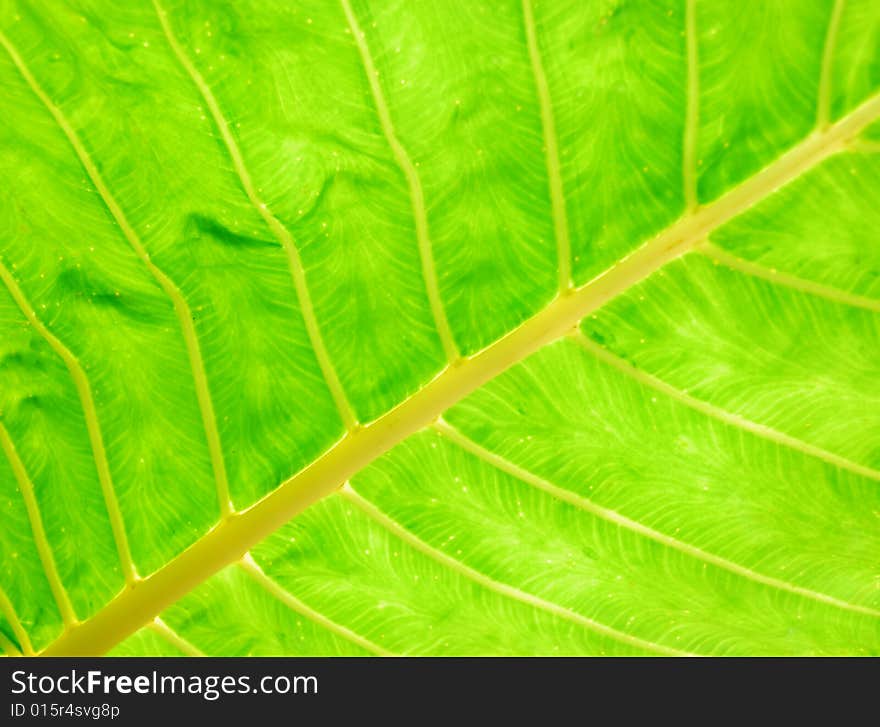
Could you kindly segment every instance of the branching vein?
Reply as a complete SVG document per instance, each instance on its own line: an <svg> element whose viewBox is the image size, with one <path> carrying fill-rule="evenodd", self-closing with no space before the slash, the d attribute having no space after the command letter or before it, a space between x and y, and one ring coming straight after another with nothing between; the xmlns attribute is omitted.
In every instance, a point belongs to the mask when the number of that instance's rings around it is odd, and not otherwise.
<svg viewBox="0 0 880 727"><path fill-rule="evenodd" d="M470 580L489 590L537 609L545 611L607 637L640 649L668 655L688 655L683 652L652 642L644 640L632 635L607 626L570 609L494 579L444 552L430 545L391 518L374 504L355 491L350 485L346 484L339 493L369 517L394 535L415 549Z"/></svg>
<svg viewBox="0 0 880 727"><path fill-rule="evenodd" d="M841 19L845 4L845 0L835 0L829 21L822 59L818 93L817 112L817 127L820 131L826 129L830 122L830 118L834 53Z"/></svg>
<svg viewBox="0 0 880 727"><path fill-rule="evenodd" d="M4 425L0 422L0 444L11 466L24 502L32 532L36 549L51 591L56 603L63 622L66 627L74 625L78 620L66 589L59 574L52 549L47 537L32 482Z"/></svg>
<svg viewBox="0 0 880 727"><path fill-rule="evenodd" d="M706 242L698 247L696 251L729 268L770 282L824 298L831 301L880 313L880 300L854 294L779 271L739 257L711 243Z"/></svg>
<svg viewBox="0 0 880 727"><path fill-rule="evenodd" d="M639 283L670 261L693 249L714 230L839 150L880 115L880 94L873 96L823 132L811 135L758 173L717 199L678 221L600 275L567 296L558 296L537 314L477 354L468 357L458 366L448 368L402 403L341 442L246 511L220 524L196 543L138 584L138 588L123 593L91 618L65 634L44 651L47 655L101 653L152 619L166 607L222 567L241 558L242 554L312 503L334 491L357 472L411 434L431 424L441 413L489 380L548 343L564 335L582 319L616 295Z"/></svg>
<svg viewBox="0 0 880 727"><path fill-rule="evenodd" d="M0 613L6 620L9 624L12 631L20 646L21 650L24 655L32 655L35 653L27 632L23 627L14 608L12 603L3 589L0 586Z"/></svg>
<svg viewBox="0 0 880 727"><path fill-rule="evenodd" d="M2 650L2 655L7 657L16 656L21 656L22 654L18 646L0 630L0 650Z"/></svg>
<svg viewBox="0 0 880 727"><path fill-rule="evenodd" d="M343 638L376 655L389 656L394 654L344 626L340 625L304 603L267 576L250 555L246 554L243 559L239 562L239 566L258 583L261 587L294 611Z"/></svg>
<svg viewBox="0 0 880 727"><path fill-rule="evenodd" d="M880 153L880 141L869 139L855 139L848 146L849 150L858 153Z"/></svg>
<svg viewBox="0 0 880 727"><path fill-rule="evenodd" d="M544 137L546 163L557 247L558 275L558 288L560 292L567 292L573 287L571 268L571 247L560 159L559 147L554 118L551 94L544 69L540 50L534 13L531 0L522 0L522 4L528 50L538 97Z"/></svg>
<svg viewBox="0 0 880 727"><path fill-rule="evenodd" d="M706 563L716 566L752 581L850 611L880 618L880 611L855 604L775 578L761 574L749 568L674 538L610 509L597 504L569 490L554 484L528 471L473 441L441 419L434 426L447 440L495 468L560 500L568 503L584 511Z"/></svg>
<svg viewBox="0 0 880 727"><path fill-rule="evenodd" d="M112 480L95 403L87 376L81 364L72 352L55 336L44 325L8 269L0 262L0 277L17 305L30 324L62 360L70 374L80 400L98 478L107 511L122 572L127 584L132 585L137 578L124 523Z"/></svg>
<svg viewBox="0 0 880 727"><path fill-rule="evenodd" d="M247 197L284 249L308 336L323 376L345 427L350 431L357 427L357 419L326 348L309 291L305 270L297 247L288 229L276 218L267 205L258 195L237 143L221 110L211 90L198 70L189 58L173 32L166 12L156 0L152 0L167 40L174 54L201 94L221 135Z"/></svg>
<svg viewBox="0 0 880 727"><path fill-rule="evenodd" d="M699 125L699 67L696 4L697 0L686 0L686 38L687 68L686 111L684 133L683 160L683 174L684 194L686 210L692 212L698 207L697 179L697 152Z"/></svg>
<svg viewBox="0 0 880 727"><path fill-rule="evenodd" d="M227 515L232 511L227 478L220 440L205 370L190 308L177 286L165 273L154 264L138 235L132 227L119 204L110 191L86 148L61 110L48 96L31 73L21 57L4 35L0 34L0 42L9 54L27 84L48 110L66 137L103 201L126 239L166 295L170 298L182 330L208 445L217 488L221 514Z"/></svg>
<svg viewBox="0 0 880 727"><path fill-rule="evenodd" d="M406 150L397 138L390 112L367 41L348 0L340 0L362 60L382 129L396 161L407 181L412 205L422 270L432 314L448 363L453 364L459 360L460 354L452 333L441 298L430 236L425 200L420 179L415 167Z"/></svg>
<svg viewBox="0 0 880 727"><path fill-rule="evenodd" d="M578 332L572 337L579 345L602 361L642 384L661 392L698 412L778 444L824 461L834 466L864 477L880 481L880 472L808 443L767 426L750 420L692 396L638 368Z"/></svg>
<svg viewBox="0 0 880 727"><path fill-rule="evenodd" d="M160 618L156 617L147 627L156 633L169 643L187 656L198 657L202 657L206 655L192 644L177 633Z"/></svg>

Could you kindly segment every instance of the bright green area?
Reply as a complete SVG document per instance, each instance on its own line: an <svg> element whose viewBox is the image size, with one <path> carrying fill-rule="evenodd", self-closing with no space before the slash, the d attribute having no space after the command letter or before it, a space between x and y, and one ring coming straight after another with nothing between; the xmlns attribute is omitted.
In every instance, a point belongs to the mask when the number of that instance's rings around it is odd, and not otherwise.
<svg viewBox="0 0 880 727"><path fill-rule="evenodd" d="M838 118L876 92L880 79L880 17L875 0L845 0L840 18L839 32L832 67L832 118Z"/></svg>
<svg viewBox="0 0 880 727"><path fill-rule="evenodd" d="M573 270L576 283L587 282L632 249L634 240L645 240L675 220L683 212L682 153L685 119L686 83L684 2L600 2L562 3L545 0L536 3L536 15L560 144L560 160L572 242Z"/></svg>
<svg viewBox="0 0 880 727"><path fill-rule="evenodd" d="M81 621L93 616L124 586L103 485L112 485L135 568L144 577L170 561L218 522L226 481L234 508L247 508L328 449L345 433L333 377L358 420L371 422L427 384L447 366L433 288L458 351L473 354L519 326L554 298L561 264L583 285L682 217L690 178L700 204L710 203L816 131L876 96L880 87L880 8L874 0L696 0L688 29L688 3L614 0L445 0L418 4L395 0L164 0L165 30L152 0L0 0L0 174L0 264L0 419L16 455L0 453L0 600L0 632L22 648L12 613L39 651L65 628L50 586L56 576ZM546 346L453 407L444 418L470 446L433 430L417 433L352 478L352 493L333 496L304 512L252 551L263 577L237 564L214 575L115 650L127 654L624 654L678 651L706 654L880 654L880 126L877 121L847 147L709 234L713 249L691 252L624 292L582 323L580 335ZM14 458L32 484L46 542L36 539ZM286 250L278 226L288 233L300 261ZM185 337L190 317L198 350Z"/></svg>
<svg viewBox="0 0 880 727"><path fill-rule="evenodd" d="M601 361L573 340L552 345L504 374L448 412L445 419L471 442L526 474L605 510L600 516L518 476L433 431L416 434L354 479L352 488L387 518L378 522L339 494L305 512L253 553L273 581L333 623L398 654L509 653L647 653L667 649L702 654L877 654L880 650L879 490L876 479L858 475L700 412ZM228 585L236 567L197 590L165 616L205 654L225 654L245 622L250 639L271 640L274 650L248 642L233 653L325 653L328 630L303 638L294 611L289 625L279 625L274 607L254 600L248 587L237 597ZM550 603L620 631L621 638L607 640L549 610ZM747 575L716 564L711 555L753 573ZM644 535L641 526L672 539L673 545ZM752 417L758 424L773 420L770 411ZM627 638L637 637L648 644L634 650ZM821 594L839 600L834 604L821 602ZM499 594L498 583L517 592ZM760 582L764 575L783 585Z"/></svg>
<svg viewBox="0 0 880 727"><path fill-rule="evenodd" d="M880 245L877 240L880 227L880 206L868 190L880 188L880 155L876 152L858 152L834 157L711 235L712 241L735 255L788 274L876 301L875 310L880 306ZM837 314L855 316L855 312ZM865 350L857 356L870 354Z"/></svg>
<svg viewBox="0 0 880 727"><path fill-rule="evenodd" d="M732 270L706 256L692 254L661 271L616 300L582 325L588 336L633 365L694 397L880 472L880 442L875 433L880 431L880 312L810 294Z"/></svg>
<svg viewBox="0 0 880 727"><path fill-rule="evenodd" d="M211 578L200 588L187 596L162 616L164 622L179 635L185 636L187 641L204 653L273 656L295 653L306 653L325 656L342 655L364 655L369 653L294 611L262 588L238 567L228 569ZM141 631L118 648L117 653L124 655L135 654Z"/></svg>
<svg viewBox="0 0 880 727"><path fill-rule="evenodd" d="M715 199L729 187L754 173L812 130L816 123L823 50L833 2L816 2L748 0L697 1L698 52L700 69L698 168L700 201Z"/></svg>

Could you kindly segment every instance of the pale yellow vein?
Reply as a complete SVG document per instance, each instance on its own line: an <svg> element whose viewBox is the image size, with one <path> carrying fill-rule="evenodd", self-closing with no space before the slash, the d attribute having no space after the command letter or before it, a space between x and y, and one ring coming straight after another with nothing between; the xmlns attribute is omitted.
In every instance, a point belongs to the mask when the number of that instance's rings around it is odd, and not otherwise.
<svg viewBox="0 0 880 727"><path fill-rule="evenodd" d="M156 617L147 627L173 646L186 655L194 657L202 657L206 655L187 640L182 637L164 622L161 618Z"/></svg>
<svg viewBox="0 0 880 727"><path fill-rule="evenodd" d="M182 331L187 351L215 478L220 510L223 516L230 515L232 508L224 460L206 373L190 308L177 286L151 259L141 240L130 224L122 209L110 191L86 148L61 110L48 96L28 69L20 55L4 35L0 34L0 42L8 53L27 84L48 110L66 137L107 208L110 212L127 241L172 303Z"/></svg>
<svg viewBox="0 0 880 727"><path fill-rule="evenodd" d="M250 555L246 554L238 564L258 584L265 590L289 608L346 640L351 642L372 653L382 656L393 656L391 652L367 639L367 638L336 622L309 606L282 587L272 579L268 577Z"/></svg>
<svg viewBox="0 0 880 727"><path fill-rule="evenodd" d="M860 138L852 141L848 144L848 149L853 152L860 153L880 153L880 141L869 139Z"/></svg>
<svg viewBox="0 0 880 727"><path fill-rule="evenodd" d="M744 430L775 443L819 459L838 468L875 480L880 480L880 471L860 464L762 424L753 421L690 395L638 368L591 340L578 331L573 338L578 344L601 360L637 381L667 395L694 410L723 422L731 426Z"/></svg>
<svg viewBox="0 0 880 727"><path fill-rule="evenodd" d="M495 468L521 481L545 492L554 498L568 503L584 511L708 564L721 568L751 581L853 612L880 618L880 611L852 603L763 574L665 534L617 512L597 504L590 500L542 478L478 444L440 418L433 428L452 443Z"/></svg>
<svg viewBox="0 0 880 727"><path fill-rule="evenodd" d="M779 271L739 257L709 242L705 242L696 248L695 251L728 268L786 287L823 298L835 302L880 313L880 300L855 294Z"/></svg>
<svg viewBox="0 0 880 727"><path fill-rule="evenodd" d="M5 426L0 421L0 444L11 466L24 502L32 532L36 549L52 594L59 610L63 622L66 627L76 624L78 620L67 591L59 574L53 552L46 533L32 482Z"/></svg>
<svg viewBox="0 0 880 727"><path fill-rule="evenodd" d="M819 82L817 106L817 118L816 127L823 132L830 124L830 114L834 60L834 54L839 32L839 28L845 5L845 0L835 0L829 21L824 47Z"/></svg>
<svg viewBox="0 0 880 727"><path fill-rule="evenodd" d="M289 268L309 339L326 383L345 427L350 431L357 427L357 419L330 357L324 341L308 287L306 273L296 244L287 228L276 218L267 205L258 195L244 160L243 156L213 93L198 70L189 58L174 34L166 12L156 0L152 1L170 48L202 96L220 133L246 195L269 229L281 244L287 257Z"/></svg>
<svg viewBox="0 0 880 727"><path fill-rule="evenodd" d="M560 293L565 293L571 290L573 286L571 267L571 246L560 158L559 146L554 117L551 93L544 69L540 50L534 13L531 0L522 0L522 6L528 50L534 80L538 97L544 138L544 149L557 247L558 287Z"/></svg>
<svg viewBox="0 0 880 727"><path fill-rule="evenodd" d="M683 155L683 178L685 205L687 211L692 212L699 206L697 187L697 152L699 128L699 63L696 0L686 0L685 15L685 22L687 78Z"/></svg>
<svg viewBox="0 0 880 727"><path fill-rule="evenodd" d="M23 627L12 603L2 587L0 587L0 612L5 618L9 624L16 639L18 640L22 653L27 656L35 653L28 634Z"/></svg>
<svg viewBox="0 0 880 727"><path fill-rule="evenodd" d="M132 557L124 523L110 472L97 411L89 382L84 369L76 357L42 322L9 270L0 262L0 277L17 305L29 323L63 361L74 383L82 408L95 466L123 575L128 585L134 584L138 578Z"/></svg>
<svg viewBox="0 0 880 727"><path fill-rule="evenodd" d="M408 184L413 212L423 277L433 318L449 365L457 363L461 356L449 324L441 298L430 236L426 205L420 178L408 153L397 137L388 105L383 93L379 76L366 39L348 0L340 0L362 61L383 132L398 165L404 174Z"/></svg>
<svg viewBox="0 0 880 727"><path fill-rule="evenodd" d="M355 491L350 485L346 484L339 493L369 517L401 540L420 552L455 572L489 590L539 610L547 612L619 642L644 650L669 655L684 656L688 653L649 641L605 625L568 608L494 579L427 543L383 512L373 503Z"/></svg>
<svg viewBox="0 0 880 727"><path fill-rule="evenodd" d="M693 214L684 216L592 280L566 296L557 296L545 308L481 351L465 358L460 366L449 367L406 400L340 442L301 471L280 483L277 488L249 509L222 523L139 584L137 589L125 591L87 621L68 631L42 652L48 655L72 655L104 652L218 570L241 557L243 553L318 499L334 492L346 480L409 435L431 424L441 413L487 381L542 347L566 334L583 317L690 250L720 226L844 147L846 142L880 116L880 94L876 94L822 133L810 135L774 162Z"/></svg>

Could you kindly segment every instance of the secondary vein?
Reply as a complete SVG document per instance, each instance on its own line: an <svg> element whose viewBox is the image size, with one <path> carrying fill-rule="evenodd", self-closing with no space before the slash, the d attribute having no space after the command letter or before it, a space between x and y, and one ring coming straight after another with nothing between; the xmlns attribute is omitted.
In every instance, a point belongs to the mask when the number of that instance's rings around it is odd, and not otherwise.
<svg viewBox="0 0 880 727"><path fill-rule="evenodd" d="M0 613L8 622L16 639L18 640L22 653L27 656L35 653L27 632L23 627L12 603L3 589L0 586Z"/></svg>
<svg viewBox="0 0 880 727"><path fill-rule="evenodd" d="M2 650L4 656L22 656L21 651L17 645L0 630L0 650Z"/></svg>
<svg viewBox="0 0 880 727"><path fill-rule="evenodd" d="M830 122L830 115L834 54L841 19L845 5L845 0L835 0L829 21L822 59L819 84L817 106L817 119L816 126L820 131L826 129Z"/></svg>
<svg viewBox="0 0 880 727"><path fill-rule="evenodd" d="M265 590L292 610L345 639L376 655L392 657L393 653L374 643L365 637L338 623L312 608L303 602L266 575L250 554L246 554L239 563L240 567L257 583Z"/></svg>
<svg viewBox="0 0 880 727"><path fill-rule="evenodd" d="M425 555L485 588L499 594L540 610L545 611L607 637L634 647L657 653L680 656L689 655L684 652L634 636L605 625L568 608L494 579L444 552L430 545L391 518L373 503L355 491L350 485L346 484L339 493L369 517L401 540Z"/></svg>
<svg viewBox="0 0 880 727"><path fill-rule="evenodd" d="M869 139L863 139L859 138L852 141L848 146L849 150L858 153L880 153L880 141Z"/></svg>
<svg viewBox="0 0 880 727"><path fill-rule="evenodd" d="M555 298L541 311L481 351L464 359L460 366L449 367L405 401L343 440L300 472L290 477L255 505L225 521L132 589L121 594L89 620L70 630L41 653L48 655L99 654L154 618L161 611L219 569L237 560L250 548L315 501L338 490L339 486L404 438L429 425L448 408L492 378L545 345L568 333L579 321L618 294L639 283L667 263L694 248L715 229L828 157L880 116L880 94L876 94L823 132L811 135L768 166L711 203L682 218L572 294Z"/></svg>
<svg viewBox="0 0 880 727"><path fill-rule="evenodd" d="M709 242L705 242L696 248L695 251L726 267L770 282L824 298L831 301L880 313L880 300L855 294L779 271L739 257Z"/></svg>
<svg viewBox="0 0 880 727"><path fill-rule="evenodd" d="M27 84L50 113L66 137L101 198L127 241L161 288L171 301L182 330L212 464L221 515L226 516L232 512L227 475L206 373L190 308L176 284L155 264L115 198L110 191L86 148L61 110L48 96L28 69L20 55L4 35L0 34L0 42L4 47Z"/></svg>
<svg viewBox="0 0 880 727"><path fill-rule="evenodd" d="M571 266L571 246L560 160L559 146L554 117L551 94L543 64L537 34L536 24L531 0L522 0L522 6L529 56L538 97L544 138L545 155L557 247L558 289L561 293L567 292L573 288Z"/></svg>
<svg viewBox="0 0 880 727"><path fill-rule="evenodd" d="M94 462L123 575L127 584L132 585L138 578L131 554L125 527L110 471L97 411L89 382L84 369L76 357L55 335L51 333L37 316L35 310L6 266L0 263L0 277L15 302L29 323L63 361L74 383L83 412Z"/></svg>
<svg viewBox="0 0 880 727"><path fill-rule="evenodd" d="M188 656L197 657L207 656L191 643L182 637L169 626L160 618L157 617L147 626L152 630L173 646Z"/></svg>
<svg viewBox="0 0 880 727"><path fill-rule="evenodd" d="M73 626L78 620L66 589L59 574L52 549L47 537L32 482L5 426L0 421L0 444L11 466L24 502L38 555L51 591L65 627Z"/></svg>
<svg viewBox="0 0 880 727"><path fill-rule="evenodd" d="M167 14L157 0L152 1L161 24L163 32L175 56L198 90L205 102L220 133L246 195L269 229L281 244L287 258L289 268L309 339L326 383L345 427L350 431L357 427L357 419L325 345L308 286L306 274L299 251L290 232L273 214L266 203L258 195L237 143L213 93L173 33Z"/></svg>
<svg viewBox="0 0 880 727"><path fill-rule="evenodd" d="M424 194L419 176L409 155L397 137L387 102L384 96L378 74L367 41L348 0L340 0L360 55L383 132L395 158L407 181L412 207L423 276L434 322L449 365L458 362L461 356L449 324L441 298L431 242Z"/></svg>
<svg viewBox="0 0 880 727"><path fill-rule="evenodd" d="M568 503L584 511L701 561L723 569L752 581L843 609L875 617L880 617L880 611L852 603L763 574L665 534L542 478L477 443L441 419L433 427L447 440L495 468L560 500Z"/></svg>
<svg viewBox="0 0 880 727"><path fill-rule="evenodd" d="M698 208L697 177L697 150L699 126L699 70L698 41L696 11L696 0L687 0L685 11L685 22L687 78L683 155L683 178L685 205L687 211L692 212Z"/></svg>
<svg viewBox="0 0 880 727"><path fill-rule="evenodd" d="M696 398L636 367L590 339L578 331L573 338L579 345L602 361L642 384L661 392L694 410L723 422L731 426L744 430L775 443L822 460L834 466L864 477L880 481L880 471L855 462L762 424L754 422L740 415L727 411L708 402Z"/></svg>

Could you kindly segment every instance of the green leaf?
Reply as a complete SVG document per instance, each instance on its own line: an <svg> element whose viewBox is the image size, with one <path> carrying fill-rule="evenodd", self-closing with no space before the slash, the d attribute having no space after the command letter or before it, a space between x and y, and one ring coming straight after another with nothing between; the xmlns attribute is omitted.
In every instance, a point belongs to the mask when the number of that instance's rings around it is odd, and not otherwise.
<svg viewBox="0 0 880 727"><path fill-rule="evenodd" d="M880 639L880 10L874 0L677 0L341 1L0 0L0 172L0 561L0 646L7 654L879 654Z"/></svg>

